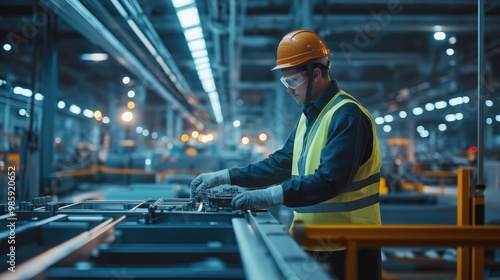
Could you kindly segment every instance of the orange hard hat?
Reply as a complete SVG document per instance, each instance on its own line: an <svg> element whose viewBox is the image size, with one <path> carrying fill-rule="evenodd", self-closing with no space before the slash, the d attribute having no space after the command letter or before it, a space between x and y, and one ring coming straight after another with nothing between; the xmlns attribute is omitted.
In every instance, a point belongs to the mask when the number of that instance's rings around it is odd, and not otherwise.
<svg viewBox="0 0 500 280"><path fill-rule="evenodd" d="M332 54L321 37L316 33L310 30L304 29L299 29L286 34L282 39L277 50L277 57L276 66L272 70L296 67L314 59L324 58Z"/></svg>

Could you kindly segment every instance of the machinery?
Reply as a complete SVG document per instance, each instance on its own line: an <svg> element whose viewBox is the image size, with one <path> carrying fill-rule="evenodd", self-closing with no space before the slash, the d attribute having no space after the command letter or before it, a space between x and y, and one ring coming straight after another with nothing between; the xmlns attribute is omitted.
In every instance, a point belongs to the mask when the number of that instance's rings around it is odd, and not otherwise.
<svg viewBox="0 0 500 280"><path fill-rule="evenodd" d="M209 279L330 279L317 262L301 249L279 222L268 211L246 212L232 209L228 203L238 191L230 188L217 192L208 192L206 196L198 201L187 199L150 199L139 201L92 200L75 203L54 203L49 196L36 198L29 202L20 202L14 213L5 205L1 206L0 261L2 272L0 279Z"/></svg>

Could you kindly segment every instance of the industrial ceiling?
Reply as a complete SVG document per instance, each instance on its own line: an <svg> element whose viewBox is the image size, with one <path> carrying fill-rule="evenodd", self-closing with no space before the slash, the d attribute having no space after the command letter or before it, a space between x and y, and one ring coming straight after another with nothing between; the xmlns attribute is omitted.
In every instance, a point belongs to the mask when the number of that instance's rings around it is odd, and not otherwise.
<svg viewBox="0 0 500 280"><path fill-rule="evenodd" d="M402 110L415 119L415 125L435 126L446 121L446 115L461 113L465 123L456 129L467 130L476 128L477 48L477 2L473 0L423 0L419 1L375 0L288 0L199 0L191 4L197 8L222 114L222 122L215 116L213 105L202 83L174 6L170 0L113 0L105 1L83 0L43 0L39 6L30 0L9 1L1 0L0 5L0 36L2 45L12 40L12 34L29 34L29 23L34 10L58 18L59 86L58 99L85 108L104 111L126 99L128 90L135 89L142 114L139 125L164 133L167 122L166 108L172 107L185 119L183 129L230 131L233 121L240 120L242 134L271 130L281 141L294 126L301 108L287 94L279 79L281 74L270 71L275 64L276 47L284 34L299 27L313 29L323 37L332 51L332 76L338 80L341 88L353 95L365 105L375 117L382 117L379 124L392 124L392 137L408 134L404 122L398 125ZM494 119L500 110L498 94L500 63L500 1L485 0L485 62L484 99L494 102L486 110L486 116ZM8 81L8 86L30 87L32 78L34 42L30 36L23 36L29 40L18 42L10 52L0 51L0 79ZM468 107L453 107L449 105L443 110L435 109L439 101L447 102L454 97L468 97ZM110 58L104 61L83 61L80 55L89 53L108 53ZM425 108L434 107L419 116L412 113L415 107ZM131 82L125 86L121 81L124 76L130 76ZM436 40L436 32L444 32L445 39Z"/></svg>

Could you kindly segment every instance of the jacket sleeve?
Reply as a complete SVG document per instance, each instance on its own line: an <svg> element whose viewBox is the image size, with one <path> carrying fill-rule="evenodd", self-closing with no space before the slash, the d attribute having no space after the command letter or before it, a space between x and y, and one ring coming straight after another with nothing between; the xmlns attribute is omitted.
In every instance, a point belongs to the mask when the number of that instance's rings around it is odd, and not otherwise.
<svg viewBox="0 0 500 280"><path fill-rule="evenodd" d="M292 207L313 205L327 200L336 196L344 191L346 186L351 183L361 164L368 159L372 149L371 147L373 139L371 128L371 123L359 108L353 104L348 104L341 107L332 118L328 131L327 141L321 152L320 160L320 164L313 174L305 176L295 176L288 180L282 183L284 194L284 205Z"/></svg>
<svg viewBox="0 0 500 280"><path fill-rule="evenodd" d="M231 184L246 187L263 187L278 184L290 178L291 172L293 149L295 134L295 128L290 135L282 148L269 155L269 157L259 162L247 165L248 166L233 168L229 169Z"/></svg>

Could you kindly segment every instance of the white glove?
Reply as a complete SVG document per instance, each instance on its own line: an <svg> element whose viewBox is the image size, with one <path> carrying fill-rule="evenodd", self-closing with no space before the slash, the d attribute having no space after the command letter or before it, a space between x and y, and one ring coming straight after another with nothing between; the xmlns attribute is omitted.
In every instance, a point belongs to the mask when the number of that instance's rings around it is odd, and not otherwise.
<svg viewBox="0 0 500 280"><path fill-rule="evenodd" d="M207 189L215 187L221 185L226 184L230 184L229 169L225 169L215 172L205 173L201 174L194 179L193 180L190 185L191 193L191 197L193 198L195 192L204 193Z"/></svg>
<svg viewBox="0 0 500 280"><path fill-rule="evenodd" d="M283 204L284 200L283 195L283 190L280 184L279 186L275 186L264 189L259 190L247 191L240 194L233 198L232 203L233 207L236 209L248 210L263 209L276 205Z"/></svg>

